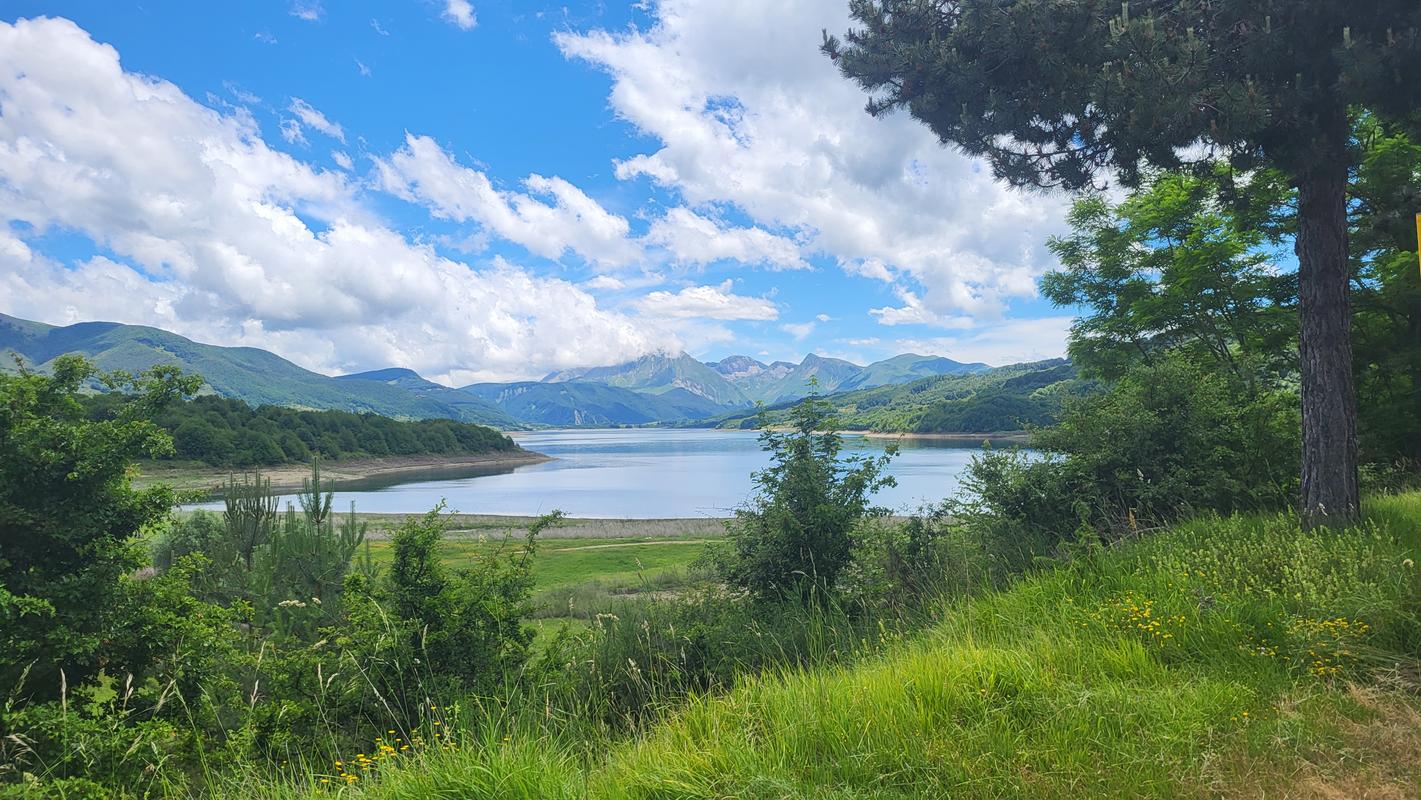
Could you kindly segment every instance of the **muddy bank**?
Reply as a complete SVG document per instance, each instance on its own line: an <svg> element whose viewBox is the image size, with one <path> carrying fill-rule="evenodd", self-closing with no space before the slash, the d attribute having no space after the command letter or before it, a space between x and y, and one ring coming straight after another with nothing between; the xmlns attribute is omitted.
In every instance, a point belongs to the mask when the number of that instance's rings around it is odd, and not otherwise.
<svg viewBox="0 0 1421 800"><path fill-rule="evenodd" d="M458 473L480 468L512 467L549 461L551 457L531 451L519 451L467 456L419 456L372 458L325 462L321 464L323 478L336 484L353 481L396 478L403 475L416 475L436 477L441 473ZM182 491L219 489L230 475L243 471L192 465L171 465L151 462L140 466L134 482L140 486L164 483ZM310 466L306 464L287 464L260 468L261 475L270 479L273 489L284 492L301 489L303 479L310 477Z"/></svg>

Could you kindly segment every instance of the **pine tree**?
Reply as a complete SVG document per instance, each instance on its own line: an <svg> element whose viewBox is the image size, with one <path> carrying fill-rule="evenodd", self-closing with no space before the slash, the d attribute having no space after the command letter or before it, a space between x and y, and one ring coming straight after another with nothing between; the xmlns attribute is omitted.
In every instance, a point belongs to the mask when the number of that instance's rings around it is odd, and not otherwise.
<svg viewBox="0 0 1421 800"><path fill-rule="evenodd" d="M1287 175L1297 188L1303 415L1302 511L1312 523L1346 524L1359 514L1355 392L1349 330L1347 192L1351 108L1364 107L1384 118L1408 114L1421 96L1421 4L1409 0L851 0L851 15L862 27L848 32L843 43L825 33L824 51L872 95L867 110L878 115L903 107L946 142L990 161L997 176L1019 186L1077 189L1098 184L1112 173L1131 186L1150 168L1179 169L1223 159L1240 171L1269 165Z"/></svg>

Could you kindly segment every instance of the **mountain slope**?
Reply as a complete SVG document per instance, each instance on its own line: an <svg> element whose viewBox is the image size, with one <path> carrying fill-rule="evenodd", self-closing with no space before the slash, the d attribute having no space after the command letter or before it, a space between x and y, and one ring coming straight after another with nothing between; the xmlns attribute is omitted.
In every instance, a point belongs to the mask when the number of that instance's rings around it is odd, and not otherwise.
<svg viewBox="0 0 1421 800"><path fill-rule="evenodd" d="M922 378L943 375L971 374L992 369L988 365L981 363L964 363L943 357L912 354L904 354L870 364L838 387L840 391L906 383Z"/></svg>
<svg viewBox="0 0 1421 800"><path fill-rule="evenodd" d="M61 327L26 321L0 314L0 350L19 354L27 363L43 369L57 356L75 352L91 359L103 370L140 371L156 364L173 364L203 377L207 389L220 396L241 400L253 406L272 405L321 410L329 409L375 413L403 419L445 418L504 427L522 427L512 418L477 399L445 394L457 391L429 383L443 392L426 388L415 390L393 383L355 375L342 380L306 370L270 352L250 347L222 347L198 343L161 329L104 322L90 322Z"/></svg>
<svg viewBox="0 0 1421 800"><path fill-rule="evenodd" d="M1026 426L1050 423L1066 398L1090 390L1093 384L1080 380L1070 362L1059 359L990 369L980 372L924 378L913 382L835 393L824 398L836 409L838 424L848 430L926 433L985 433L1019 430ZM731 428L755 427L759 416L749 412L732 412L706 420L702 424ZM765 414L772 424L784 418L793 401L785 401L767 408Z"/></svg>
<svg viewBox="0 0 1421 800"><path fill-rule="evenodd" d="M812 387L822 394L834 392L842 385L862 373L864 368L844 360L809 354L797 365L776 379L758 387L752 396L756 400L771 404L800 398L809 394Z"/></svg>
<svg viewBox="0 0 1421 800"><path fill-rule="evenodd" d="M501 411L525 423L559 426L610 426L698 419L722 411L724 407L680 387L658 394L643 393L611 385L589 381L529 382L473 384L459 390L495 406Z"/></svg>
<svg viewBox="0 0 1421 800"><path fill-rule="evenodd" d="M778 361L768 365L750 357L741 355L731 356L708 365L745 393L751 400L772 404L798 399L809 394L811 378L817 383L817 390L822 394L911 382L926 377L979 372L991 369L988 365L980 363L964 363L938 356L904 354L876 362L863 367L844 360L809 354L800 364Z"/></svg>
<svg viewBox="0 0 1421 800"><path fill-rule="evenodd" d="M412 370L404 368L389 368L337 377L340 382L361 384L377 383L405 390L416 398L455 410L460 415L454 418L507 428L516 427L517 418L507 414L482 398L472 396L465 392L427 380Z"/></svg>
<svg viewBox="0 0 1421 800"><path fill-rule="evenodd" d="M710 366L685 354L676 355L654 354L618 365L558 371L546 376L542 382L555 383L574 381L601 383L651 394L659 394L679 388L723 406L748 405L751 399L739 388Z"/></svg>
<svg viewBox="0 0 1421 800"><path fill-rule="evenodd" d="M799 366L791 362L776 361L768 365L748 356L738 355L728 357L718 362L708 363L709 366L739 388L753 401L763 401L766 388L780 381L794 371Z"/></svg>

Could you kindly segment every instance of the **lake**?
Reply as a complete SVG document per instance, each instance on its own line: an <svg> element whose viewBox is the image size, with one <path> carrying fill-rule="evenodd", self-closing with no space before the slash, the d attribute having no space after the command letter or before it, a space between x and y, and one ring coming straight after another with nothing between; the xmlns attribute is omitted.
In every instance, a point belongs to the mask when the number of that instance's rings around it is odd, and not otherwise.
<svg viewBox="0 0 1421 800"><path fill-rule="evenodd" d="M531 516L559 509L572 518L668 518L729 516L752 493L751 473L768 465L755 431L656 429L540 431L514 434L521 447L551 456L553 461L522 466L474 469L453 475L446 472L347 483L337 487L336 508L345 509L352 500L358 512L422 513L444 499L450 511L478 514ZM899 485L879 492L874 502L900 512L912 511L925 502L936 502L956 492L963 469L981 444L918 438L899 439L900 452L889 469ZM846 434L844 452L848 455L878 455L890 441Z"/></svg>

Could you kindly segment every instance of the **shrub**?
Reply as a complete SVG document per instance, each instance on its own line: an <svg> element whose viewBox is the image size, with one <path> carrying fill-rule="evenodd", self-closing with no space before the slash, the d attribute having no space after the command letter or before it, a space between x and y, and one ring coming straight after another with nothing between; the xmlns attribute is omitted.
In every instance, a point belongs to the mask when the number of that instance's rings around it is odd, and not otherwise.
<svg viewBox="0 0 1421 800"><path fill-rule="evenodd" d="M739 511L727 528L728 548L717 555L716 564L727 582L762 599L797 598L804 601L830 590L851 558L853 529L865 518L888 513L869 506L869 498L877 489L894 484L892 477L881 474L896 451L892 448L880 458L841 458L842 438L830 429L832 407L817 396L809 396L791 410L786 433L765 426L759 441L770 456L770 467L752 476L758 492L748 508Z"/></svg>
<svg viewBox="0 0 1421 800"><path fill-rule="evenodd" d="M841 601L859 615L886 609L908 611L925 607L933 597L962 596L981 586L987 575L981 543L965 535L965 528L954 519L948 506L944 504L924 509L904 521L878 518L867 520L855 531L852 562L840 573L836 591Z"/></svg>
<svg viewBox="0 0 1421 800"><path fill-rule="evenodd" d="M1069 404L1059 426L1034 432L1032 444L1046 454L1042 459L1015 452L989 453L976 457L964 476L965 498L954 505L954 512L974 525L985 546L1006 569L1014 569L1064 543L1097 536L1109 538L1129 535L1199 511L1231 512L1285 508L1296 494L1299 446L1296 400L1290 392L1248 385L1232 376L1209 372L1176 356L1132 369L1106 393L1081 398Z"/></svg>
<svg viewBox="0 0 1421 800"><path fill-rule="evenodd" d="M197 387L195 380L181 377L172 368L157 367L138 379L119 373L100 377L91 363L75 355L56 358L51 376L21 370L17 376L0 375L0 587L11 600L0 603L5 648L0 653L0 686L17 686L22 672L28 671L27 691L37 698L57 696L61 671L75 685L98 674L124 576L143 564L143 554L134 541L140 531L164 518L174 498L163 486L138 492L129 485L125 470L135 457L171 452L171 440L144 417ZM136 392L112 419L97 422L86 419L79 398L80 388L97 378L114 387L127 386Z"/></svg>
<svg viewBox="0 0 1421 800"><path fill-rule="evenodd" d="M401 620L407 647L422 657L422 666L431 674L454 680L464 689L489 689L506 675L522 668L534 634L523 622L531 612L530 599L533 586L532 561L538 534L561 517L556 513L538 519L520 544L479 556L473 566L452 571L441 562L436 549L447 527L439 506L421 517L409 519L393 533L394 558L383 593L395 618Z"/></svg>
<svg viewBox="0 0 1421 800"><path fill-rule="evenodd" d="M155 539L152 548L152 565L161 570L166 570L188 555L201 553L210 555L224 539L226 532L222 516L212 512L199 510L171 520Z"/></svg>

